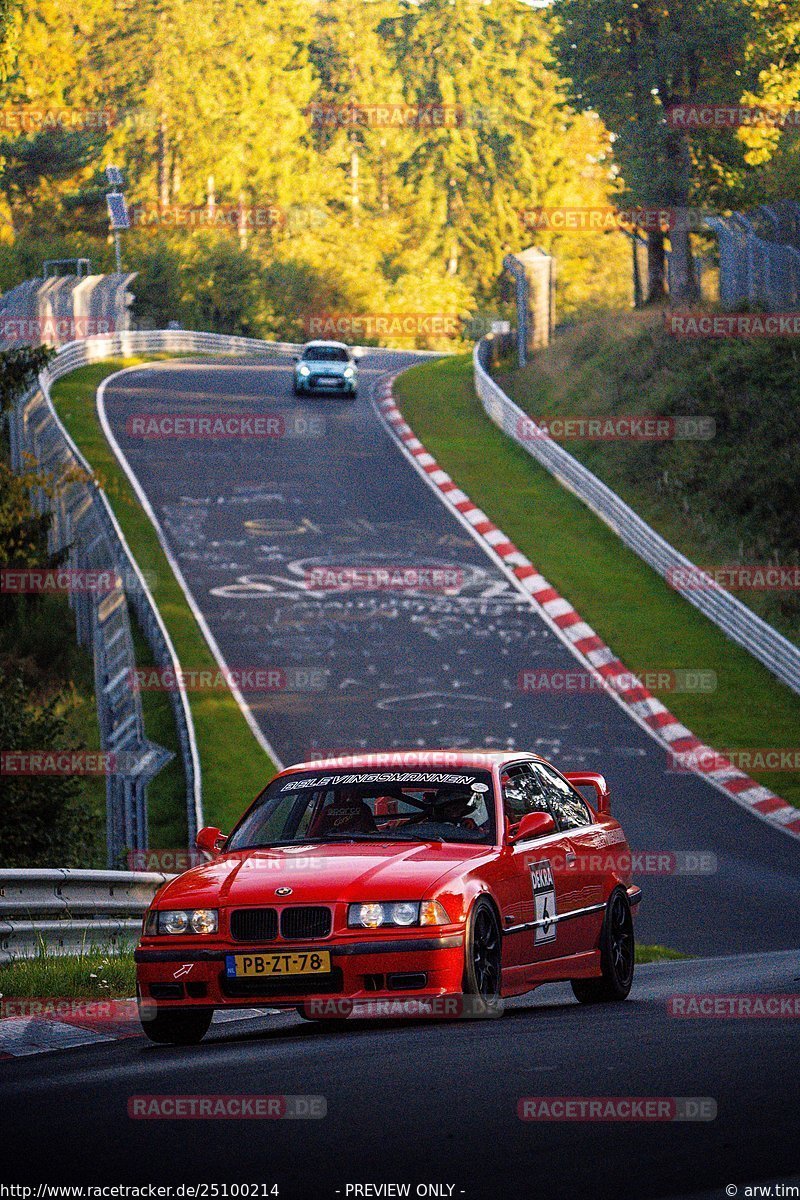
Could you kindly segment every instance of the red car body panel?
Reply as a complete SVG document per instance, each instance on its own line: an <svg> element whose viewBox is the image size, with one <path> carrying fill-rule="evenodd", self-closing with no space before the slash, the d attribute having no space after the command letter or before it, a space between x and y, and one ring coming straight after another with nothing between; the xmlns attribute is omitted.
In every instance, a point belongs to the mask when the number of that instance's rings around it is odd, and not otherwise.
<svg viewBox="0 0 800 1200"><path fill-rule="evenodd" d="M641 897L630 876L631 854L620 825L609 813L589 806L593 821L586 826L512 844L503 810L501 774L511 764L546 761L537 756L518 752L393 751L303 762L280 772L277 778L308 770L429 770L461 768L491 770L498 841L494 845L396 842L312 845L306 851L307 865L286 867L299 853L294 847L225 852L171 880L155 896L152 909L219 909L218 933L142 936L136 954L140 1000L156 1004L159 1010L174 1007L299 1006L333 997L355 1001L457 995L464 991L465 939L468 915L477 898L484 895L494 903L502 931L502 996L521 994L545 982L600 976L600 932L607 900L616 887L624 887L633 905ZM335 976L323 988L280 981L279 990L259 990L260 982L241 987L225 978L225 957L230 954L302 951L329 949ZM264 906L277 910L299 906L323 906L332 910L331 934L321 939L286 941L280 938L253 946L233 939L229 920L234 910ZM369 930L347 927L348 905L375 901L438 900L450 918L447 925ZM539 870L546 886L552 877L558 920L539 945L535 941L536 901L532 881ZM425 976L424 986L402 987L402 977ZM284 885L293 889L288 897L275 894Z"/></svg>

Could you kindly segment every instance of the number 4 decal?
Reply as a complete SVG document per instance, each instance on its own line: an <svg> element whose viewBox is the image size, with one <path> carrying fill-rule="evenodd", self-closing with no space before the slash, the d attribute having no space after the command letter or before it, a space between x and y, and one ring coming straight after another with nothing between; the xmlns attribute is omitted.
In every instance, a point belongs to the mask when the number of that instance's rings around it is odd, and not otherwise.
<svg viewBox="0 0 800 1200"><path fill-rule="evenodd" d="M557 932L556 916L557 918L556 894L550 860L543 860L530 865L535 911L534 944L539 944L555 941Z"/></svg>

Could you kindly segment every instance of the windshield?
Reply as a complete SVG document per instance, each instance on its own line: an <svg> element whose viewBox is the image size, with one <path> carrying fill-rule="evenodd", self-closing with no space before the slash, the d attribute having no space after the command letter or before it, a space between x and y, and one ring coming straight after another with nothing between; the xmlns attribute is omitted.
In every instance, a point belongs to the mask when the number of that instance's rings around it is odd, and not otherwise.
<svg viewBox="0 0 800 1200"><path fill-rule="evenodd" d="M349 362L350 358L346 349L340 347L328 346L314 346L306 348L303 354L303 359L308 361L337 362Z"/></svg>
<svg viewBox="0 0 800 1200"><path fill-rule="evenodd" d="M335 774L318 771L279 777L267 787L229 839L226 849L230 850L296 843L355 842L359 841L493 843L496 837L490 772L469 770L459 773L398 771Z"/></svg>

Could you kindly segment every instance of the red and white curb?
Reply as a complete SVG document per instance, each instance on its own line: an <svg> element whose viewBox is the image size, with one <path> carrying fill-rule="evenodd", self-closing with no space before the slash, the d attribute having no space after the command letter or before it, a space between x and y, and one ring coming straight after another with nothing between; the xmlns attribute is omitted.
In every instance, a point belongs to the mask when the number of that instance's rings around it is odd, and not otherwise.
<svg viewBox="0 0 800 1200"><path fill-rule="evenodd" d="M90 1015L83 1017L71 1015L69 1019L51 1015L12 1016L0 1019L0 1061L13 1059L53 1051L113 1042L133 1038L144 1038L138 1019L135 1001L114 1003L130 1008L130 1014L113 1020ZM281 1010L259 1008L214 1012L213 1025L274 1015ZM57 1011L60 1003L55 999L50 1007ZM91 1011L92 1004L88 1001L87 1008Z"/></svg>
<svg viewBox="0 0 800 1200"><path fill-rule="evenodd" d="M704 744L644 687L577 612L536 569L534 565L446 473L418 439L394 401L391 379L380 385L375 407L387 428L413 465L488 553L497 560L507 575L528 599L574 656L599 680L605 689L670 755L681 756L681 769L702 777L747 810L788 835L800 838L800 811L744 773L710 747ZM703 767L704 761L714 766Z"/></svg>

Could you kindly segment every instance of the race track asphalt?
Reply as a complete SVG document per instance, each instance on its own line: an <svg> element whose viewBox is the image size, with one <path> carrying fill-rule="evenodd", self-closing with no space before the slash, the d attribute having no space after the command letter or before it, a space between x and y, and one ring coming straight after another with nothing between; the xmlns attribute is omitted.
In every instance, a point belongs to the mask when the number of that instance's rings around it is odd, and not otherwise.
<svg viewBox="0 0 800 1200"><path fill-rule="evenodd" d="M758 821L697 777L669 773L663 750L603 694L530 695L516 686L520 670L573 668L569 653L402 457L368 400L379 379L412 357L377 353L364 361L364 392L357 402L294 399L286 362L170 363L126 374L106 390L107 415L229 668L277 668L284 687L247 698L264 734L287 764L315 750L407 745L510 746L543 751L563 768L600 768L611 781L614 808L637 850L707 852L717 866L711 873L645 875L637 935L703 957L640 967L626 1004L581 1008L565 985L550 986L512 1002L496 1021L353 1020L330 1027L306 1023L292 1013L216 1022L198 1047L156 1047L139 1036L0 1062L0 1183L7 1184L81 1184L217 1185L194 1196L238 1200L232 1184L278 1185L281 1200L317 1200L402 1194L487 1200L646 1200L744 1195L746 1183L797 1185L800 1168L800 1042L797 1016L689 1018L671 1015L675 995L799 996L798 843ZM257 442L143 441L130 433L131 416L199 411L280 414L289 427L322 417L318 435ZM232 1095L322 1096L327 1115L315 1120L139 1120L128 1116L131 1097ZM311 566L452 565L464 574L458 596L309 593L303 583ZM701 1105L709 1121L521 1121L518 1105L523 1098L644 1098Z"/></svg>
<svg viewBox="0 0 800 1200"><path fill-rule="evenodd" d="M453 1184L452 1196L469 1200L638 1200L701 1193L721 1200L728 1184L785 1181L800 1171L797 1115L800 1104L800 1041L795 1020L671 1017L667 1004L675 994L796 993L800 969L799 955L787 952L639 967L631 998L625 1004L589 1009L577 1006L566 986L554 985L511 1003L503 1018L460 1022L358 1021L333 1031L288 1014L214 1026L205 1043L193 1048L152 1046L139 1038L0 1063L0 1129L3 1183L115 1184L278 1183L281 1200L337 1200L353 1184L407 1184ZM141 1120L128 1117L129 1098L177 1095L323 1096L328 1115L316 1120ZM520 1098L615 1097L694 1098L712 1102L713 1120L674 1122L524 1122L517 1117Z"/></svg>
<svg viewBox="0 0 800 1200"><path fill-rule="evenodd" d="M363 359L359 400L293 397L290 364L280 359L174 362L128 372L108 385L104 401L111 429L151 504L166 540L230 669L274 669L272 691L243 693L262 730L285 765L319 751L408 746L511 747L541 752L564 769L600 769L611 783L613 808L636 851L653 852L705 851L710 873L644 874L638 879L645 893L638 917L638 938L696 954L728 954L800 946L799 843L753 817L701 779L669 769L666 753L611 698L598 692L530 693L518 687L521 671L576 669L576 660L401 454L369 401L381 379L415 361L411 354L376 352ZM315 567L448 566L462 573L459 594L307 591L306 580ZM135 433L134 418L190 413L278 416L287 435L248 440L144 438Z"/></svg>

